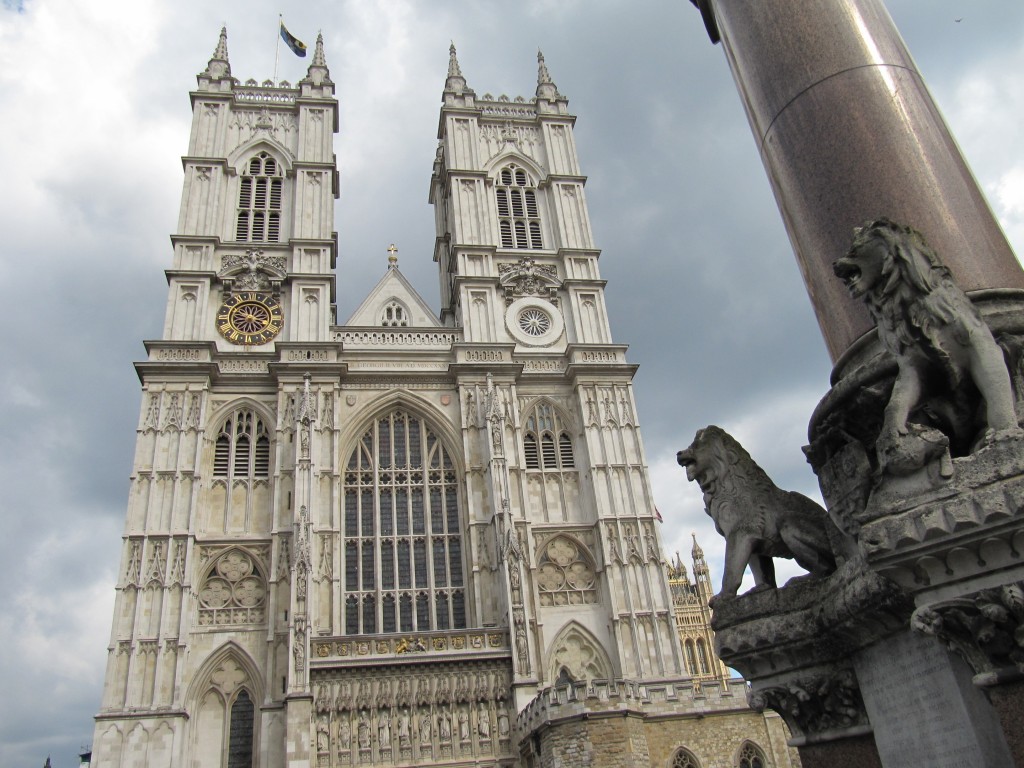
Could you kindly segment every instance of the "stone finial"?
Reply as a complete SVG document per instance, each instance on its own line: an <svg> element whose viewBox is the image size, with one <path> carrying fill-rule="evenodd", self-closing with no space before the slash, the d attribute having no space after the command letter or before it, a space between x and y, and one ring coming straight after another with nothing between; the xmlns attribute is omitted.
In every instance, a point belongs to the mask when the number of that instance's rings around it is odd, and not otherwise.
<svg viewBox="0 0 1024 768"><path fill-rule="evenodd" d="M693 545L691 553L691 558L694 560L703 559L704 555L703 551L697 541L695 532L690 532L693 540Z"/></svg>
<svg viewBox="0 0 1024 768"><path fill-rule="evenodd" d="M449 61L448 72L445 87L445 91L461 95L465 92L473 93L468 88L457 59L456 49L454 43L452 42L449 49Z"/></svg>
<svg viewBox="0 0 1024 768"><path fill-rule="evenodd" d="M536 91L537 97L552 100L558 97L558 93L557 88L552 80L543 55L542 51L538 49L537 59L538 63L538 83Z"/></svg>
<svg viewBox="0 0 1024 768"><path fill-rule="evenodd" d="M311 65L314 66L318 66L327 67L323 45L323 39L322 32L318 32L313 59Z"/></svg>
<svg viewBox="0 0 1024 768"><path fill-rule="evenodd" d="M230 77L231 73L228 54L226 26L222 26L219 37L218 43L208 64L204 74L214 78Z"/></svg>
<svg viewBox="0 0 1024 768"><path fill-rule="evenodd" d="M448 77L463 77L457 57L456 48L452 40L449 50L449 58Z"/></svg>
<svg viewBox="0 0 1024 768"><path fill-rule="evenodd" d="M548 70L546 66L544 55L540 49L538 49L537 59L538 61L538 85L543 84L553 84Z"/></svg>
<svg viewBox="0 0 1024 768"><path fill-rule="evenodd" d="M319 85L332 82L329 76L329 72L324 51L322 32L318 32L313 58L307 71L306 81L311 82L315 85Z"/></svg>
<svg viewBox="0 0 1024 768"><path fill-rule="evenodd" d="M675 558L674 562L671 562L669 568L669 578L689 583L688 572L685 564L684 564L678 551L675 554Z"/></svg>
<svg viewBox="0 0 1024 768"><path fill-rule="evenodd" d="M398 250L394 243L393 243L387 248L389 269L395 269L398 265Z"/></svg>

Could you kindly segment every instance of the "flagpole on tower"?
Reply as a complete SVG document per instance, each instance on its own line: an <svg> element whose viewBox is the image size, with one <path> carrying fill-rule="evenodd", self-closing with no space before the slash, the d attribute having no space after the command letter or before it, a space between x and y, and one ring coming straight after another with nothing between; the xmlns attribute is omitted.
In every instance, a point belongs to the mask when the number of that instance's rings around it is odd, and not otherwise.
<svg viewBox="0 0 1024 768"><path fill-rule="evenodd" d="M279 58L279 52L281 37L281 29L283 26L283 15L279 13L279 28L276 35L275 57L274 76L274 84L277 85L277 77Z"/></svg>

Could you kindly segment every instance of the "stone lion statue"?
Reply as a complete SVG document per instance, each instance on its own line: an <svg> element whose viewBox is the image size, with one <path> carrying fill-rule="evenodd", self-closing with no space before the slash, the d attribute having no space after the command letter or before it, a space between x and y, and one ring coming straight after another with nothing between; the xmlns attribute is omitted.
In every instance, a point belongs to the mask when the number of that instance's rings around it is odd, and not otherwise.
<svg viewBox="0 0 1024 768"><path fill-rule="evenodd" d="M677 462L686 469L688 480L696 480L703 492L706 511L714 521L717 530L726 540L725 566L721 590L714 599L737 594L746 566L750 566L755 582L755 590L776 587L773 557L793 559L814 576L826 576L837 569L829 533L838 541L839 534L825 510L804 495L779 489L736 440L721 428L712 425L698 431L691 445L677 453Z"/></svg>
<svg viewBox="0 0 1024 768"><path fill-rule="evenodd" d="M863 299L877 325L879 340L898 362L898 373L885 412L879 443L879 462L885 470L887 452L893 454L893 462L912 445L928 439L920 425L907 425L913 411L923 405L965 453L979 431L988 440L1019 433L1010 378L1003 354L975 306L957 285L919 232L881 217L857 229L849 254L834 262L833 269L855 299ZM985 406L979 410L978 394ZM922 453L922 461L932 458Z"/></svg>

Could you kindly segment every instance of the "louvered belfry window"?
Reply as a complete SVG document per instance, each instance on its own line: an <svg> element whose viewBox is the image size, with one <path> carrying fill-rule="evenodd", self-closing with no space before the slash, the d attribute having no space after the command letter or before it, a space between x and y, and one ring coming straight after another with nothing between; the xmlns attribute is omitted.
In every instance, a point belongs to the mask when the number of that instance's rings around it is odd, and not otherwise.
<svg viewBox="0 0 1024 768"><path fill-rule="evenodd" d="M496 179L495 188L499 227L500 245L504 248L531 249L542 249L543 245L536 187L526 171L514 164L510 164L501 170Z"/></svg>
<svg viewBox="0 0 1024 768"><path fill-rule="evenodd" d="M270 441L267 427L253 411L244 409L236 412L226 419L216 439L214 456L213 477L244 479L268 478L270 471Z"/></svg>
<svg viewBox="0 0 1024 768"><path fill-rule="evenodd" d="M565 470L573 469L575 465L572 440L565 428L561 423L553 406L542 401L531 409L526 419L524 434L524 461L526 469Z"/></svg>
<svg viewBox="0 0 1024 768"><path fill-rule="evenodd" d="M465 628L466 622L462 545L457 474L448 451L425 421L400 409L379 417L367 428L346 464L342 517L344 630L348 635L405 632Z"/></svg>
<svg viewBox="0 0 1024 768"><path fill-rule="evenodd" d="M239 200L236 224L236 240L240 242L280 242L280 236L283 180L279 163L266 152L262 152L250 159L240 180Z"/></svg>

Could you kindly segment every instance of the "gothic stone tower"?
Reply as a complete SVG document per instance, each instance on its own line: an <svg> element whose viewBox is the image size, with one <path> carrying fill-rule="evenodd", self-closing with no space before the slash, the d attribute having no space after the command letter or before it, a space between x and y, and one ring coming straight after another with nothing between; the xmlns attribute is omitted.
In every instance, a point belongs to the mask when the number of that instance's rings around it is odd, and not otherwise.
<svg viewBox="0 0 1024 768"><path fill-rule="evenodd" d="M691 553L694 579L691 583L686 567L677 552L674 562L668 564L668 578L673 600L678 634L683 647L686 669L693 678L699 680L726 680L731 674L715 653L714 634L711 625L711 613L709 602L715 592L711 584L711 575L702 550L694 535Z"/></svg>
<svg viewBox="0 0 1024 768"><path fill-rule="evenodd" d="M232 79L224 34L192 97L194 113L163 340L148 343L149 360L138 365L144 393L103 703L97 719L94 754L97 766L167 766L552 765L586 749L597 764L665 765L687 739L687 754L785 754L784 737L747 709L743 681L717 680L696 688L684 669L631 387L634 368L611 336L567 103L540 62L536 99L475 98L451 52L430 194L436 213L442 313L437 317L400 272L396 254L379 283L342 326L333 318L335 249L331 212L338 185L331 144L339 115L320 39L307 76L295 86ZM751 741L712 739L709 712L750 719Z"/></svg>
<svg viewBox="0 0 1024 768"><path fill-rule="evenodd" d="M294 411L305 371L286 361L307 358L307 342L324 342L332 317L336 240L331 228L338 184L332 148L339 115L320 39L306 77L295 85L238 81L231 76L225 31L192 96L193 115L177 234L172 237L173 255L163 340L147 343L148 361L137 365L143 396L104 693L94 739L93 765L280 765L284 761L285 733L310 720L307 636L318 628L310 578L309 515L312 482L308 444L311 403L304 398L301 413ZM294 739L291 751L306 749Z"/></svg>

